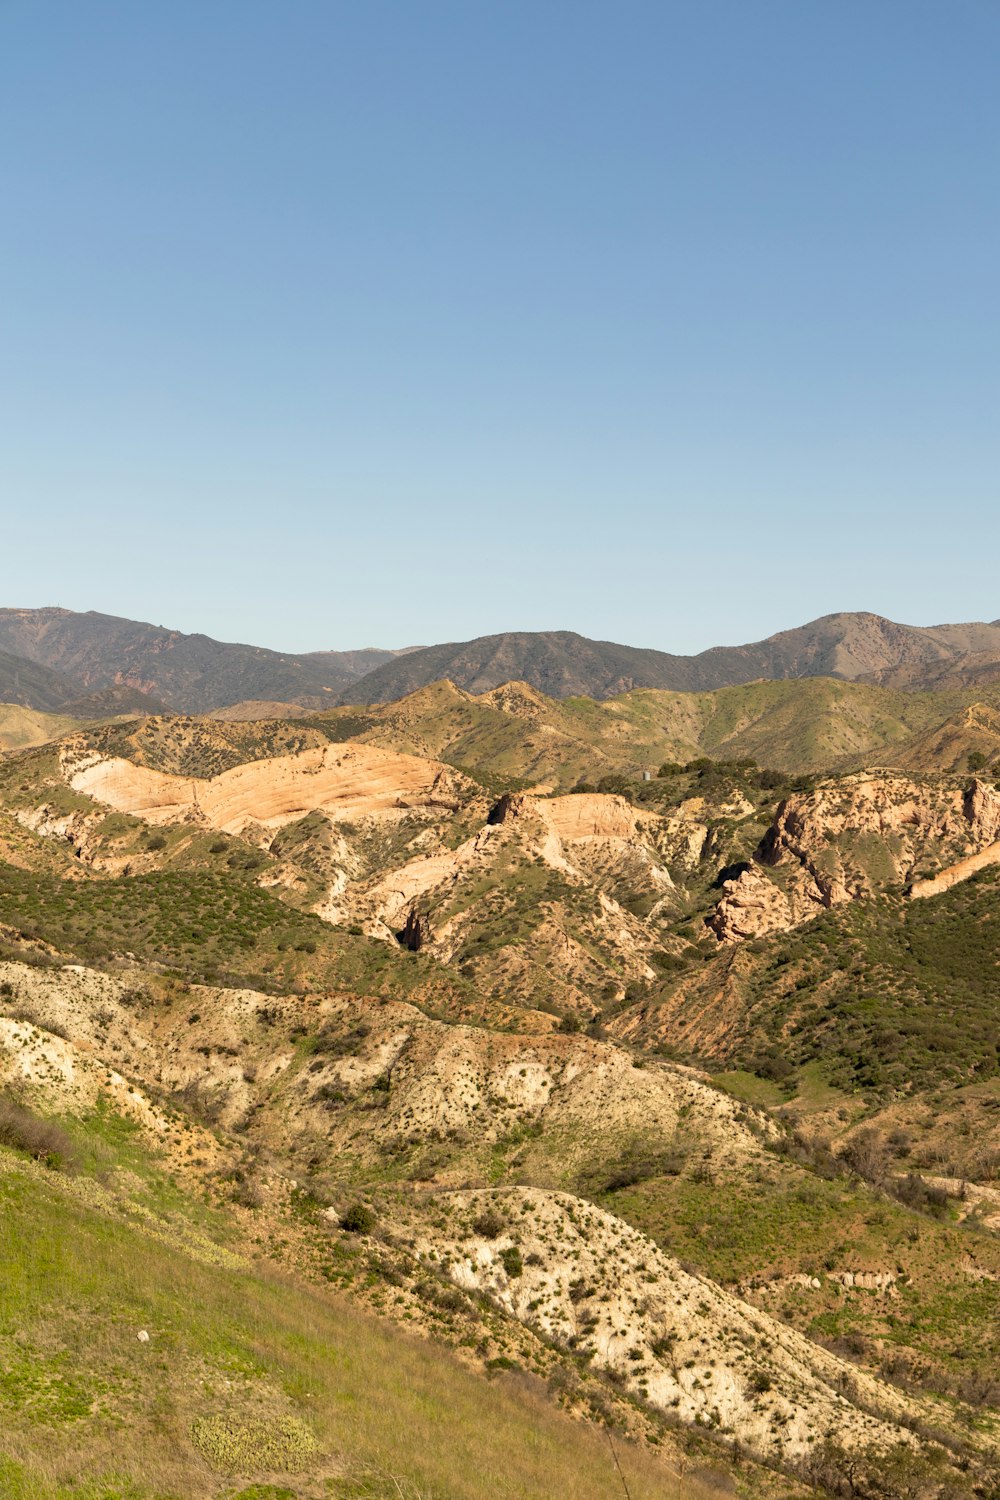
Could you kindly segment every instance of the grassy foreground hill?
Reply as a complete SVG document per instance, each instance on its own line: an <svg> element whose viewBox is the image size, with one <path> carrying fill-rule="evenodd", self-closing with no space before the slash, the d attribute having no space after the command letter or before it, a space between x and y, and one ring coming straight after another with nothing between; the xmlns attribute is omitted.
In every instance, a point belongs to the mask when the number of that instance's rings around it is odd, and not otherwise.
<svg viewBox="0 0 1000 1500"><path fill-rule="evenodd" d="M290 1497L539 1497L570 1493L595 1500L623 1491L618 1464L635 1499L662 1496L667 1481L680 1500L708 1500L718 1469L704 1463L705 1478L677 1473L620 1435L616 1442L560 1413L545 1396L543 1382L497 1374L488 1384L451 1354L269 1264L246 1256L235 1225L177 1189L136 1151L130 1130L101 1113L74 1133L79 1168L71 1177L33 1163L26 1153L0 1148L0 1336L5 1353L0 1382L0 1489L7 1500L286 1500Z"/></svg>

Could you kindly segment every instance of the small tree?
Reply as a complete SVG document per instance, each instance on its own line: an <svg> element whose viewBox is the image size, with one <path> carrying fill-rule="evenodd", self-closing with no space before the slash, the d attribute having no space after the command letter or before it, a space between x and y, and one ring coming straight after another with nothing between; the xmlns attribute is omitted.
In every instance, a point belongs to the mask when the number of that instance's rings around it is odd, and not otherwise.
<svg viewBox="0 0 1000 1500"><path fill-rule="evenodd" d="M887 1174L889 1163L889 1156L884 1139L878 1131L870 1126L858 1131L839 1152L841 1159L856 1175L873 1184L877 1185L883 1182Z"/></svg>

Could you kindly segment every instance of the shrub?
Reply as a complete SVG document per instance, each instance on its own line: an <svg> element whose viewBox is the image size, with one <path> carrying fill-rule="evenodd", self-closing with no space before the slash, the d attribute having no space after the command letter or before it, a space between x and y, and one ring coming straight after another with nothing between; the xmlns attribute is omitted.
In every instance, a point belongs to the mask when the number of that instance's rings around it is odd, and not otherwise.
<svg viewBox="0 0 1000 1500"><path fill-rule="evenodd" d="M165 848L167 844L166 836L160 833L152 834L147 840L146 846L149 851L159 851Z"/></svg>
<svg viewBox="0 0 1000 1500"><path fill-rule="evenodd" d="M27 1108L8 1098L0 1098L0 1145L26 1152L35 1160L57 1169L70 1163L73 1153L72 1141L66 1132L53 1122L40 1118Z"/></svg>
<svg viewBox="0 0 1000 1500"><path fill-rule="evenodd" d="M227 1099L225 1091L216 1089L199 1078L173 1089L170 1096L173 1103L204 1125L212 1127L218 1124L225 1109Z"/></svg>
<svg viewBox="0 0 1000 1500"><path fill-rule="evenodd" d="M890 1186L891 1194L907 1206L916 1210L928 1213L936 1217L945 1217L949 1203L949 1195L945 1189L930 1184L919 1174L909 1173L906 1177L895 1181Z"/></svg>
<svg viewBox="0 0 1000 1500"><path fill-rule="evenodd" d="M748 1069L760 1077L779 1084L787 1080L795 1070L794 1065L777 1047L772 1047L751 1058L747 1064Z"/></svg>
<svg viewBox="0 0 1000 1500"><path fill-rule="evenodd" d="M374 1229L376 1222L376 1216L372 1209L360 1202L356 1202L349 1207L340 1219L340 1227L347 1232L368 1235Z"/></svg>
<svg viewBox="0 0 1000 1500"><path fill-rule="evenodd" d="M326 1106L332 1106L346 1102L346 1095L342 1089L332 1082L321 1085L312 1095L312 1102Z"/></svg>
<svg viewBox="0 0 1000 1500"><path fill-rule="evenodd" d="M840 1158L857 1176L870 1183L878 1185L885 1181L888 1169L888 1153L883 1136L872 1127L866 1127L855 1134L846 1144L839 1153Z"/></svg>
<svg viewBox="0 0 1000 1500"><path fill-rule="evenodd" d="M506 1273L512 1279L521 1276L523 1269L523 1262L520 1249L516 1246L510 1246L502 1251L500 1258Z"/></svg>
<svg viewBox="0 0 1000 1500"><path fill-rule="evenodd" d="M636 1145L625 1150L620 1157L601 1173L595 1173L590 1181L584 1185L597 1192L614 1193L657 1177L666 1176L679 1176L684 1168L686 1156L681 1144L673 1144L659 1148Z"/></svg>
<svg viewBox="0 0 1000 1500"><path fill-rule="evenodd" d="M331 1058L357 1055L361 1050L361 1045L371 1032L371 1027L365 1023L361 1023L346 1033L337 1034L327 1030L319 1031L312 1041L312 1052Z"/></svg>
<svg viewBox="0 0 1000 1500"><path fill-rule="evenodd" d="M505 1221L495 1208L490 1207L482 1211L473 1221L472 1228L475 1234L485 1239L496 1239L503 1231L505 1227Z"/></svg>
<svg viewBox="0 0 1000 1500"><path fill-rule="evenodd" d="M617 773L613 773L603 777L598 781L596 790L600 793L621 795L628 798L636 787L632 779Z"/></svg>

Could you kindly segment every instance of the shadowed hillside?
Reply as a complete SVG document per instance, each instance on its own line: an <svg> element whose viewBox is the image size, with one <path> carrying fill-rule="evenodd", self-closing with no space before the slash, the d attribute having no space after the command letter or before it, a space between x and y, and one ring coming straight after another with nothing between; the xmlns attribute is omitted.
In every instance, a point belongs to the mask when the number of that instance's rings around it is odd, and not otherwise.
<svg viewBox="0 0 1000 1500"><path fill-rule="evenodd" d="M309 701L315 707L367 671L394 655L386 651L322 652L293 655L254 646L221 642L200 634L195 635L94 612L78 613L57 608L0 610L0 647L60 674L70 683L56 703L42 671L35 696L45 692L48 702L19 698L41 708L54 708L71 699L113 687L131 688L182 712L202 712L245 700Z"/></svg>

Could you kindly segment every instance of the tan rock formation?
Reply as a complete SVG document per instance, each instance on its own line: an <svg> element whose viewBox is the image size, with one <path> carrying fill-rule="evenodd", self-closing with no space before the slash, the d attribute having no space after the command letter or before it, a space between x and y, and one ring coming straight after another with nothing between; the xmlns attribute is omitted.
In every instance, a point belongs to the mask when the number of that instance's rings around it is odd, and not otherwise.
<svg viewBox="0 0 1000 1500"><path fill-rule="evenodd" d="M947 867L935 876L914 883L909 892L912 899L921 899L941 894L986 867L1000 863L1000 842L997 842L976 854Z"/></svg>
<svg viewBox="0 0 1000 1500"><path fill-rule="evenodd" d="M387 751L369 745L355 744L311 748L297 754L244 764L206 780L158 772L121 758L94 757L66 764L66 775L73 789L155 825L192 819L235 835L252 823L275 829L318 808L332 818L395 817L415 808L431 806L454 810L468 789L464 777L442 763Z"/></svg>
<svg viewBox="0 0 1000 1500"><path fill-rule="evenodd" d="M586 838L608 838L629 839L635 837L645 817L623 798L616 795L596 793L581 793L541 800L537 804L540 814L562 842L571 842Z"/></svg>
<svg viewBox="0 0 1000 1500"><path fill-rule="evenodd" d="M943 866L935 877L915 879L910 893L917 897L937 894L989 864L1000 862L1000 793L979 779L965 789L956 780L916 780L891 772L869 772L821 785L784 801L757 852L755 866L736 880L724 882L723 895L708 925L723 942L790 928L810 919L819 909L871 896L883 889L906 886L920 866ZM761 866L782 869L781 888L769 880Z"/></svg>
<svg viewBox="0 0 1000 1500"><path fill-rule="evenodd" d="M707 925L722 942L733 942L787 930L796 924L796 914L781 888L758 868L752 867L722 884L724 894Z"/></svg>

